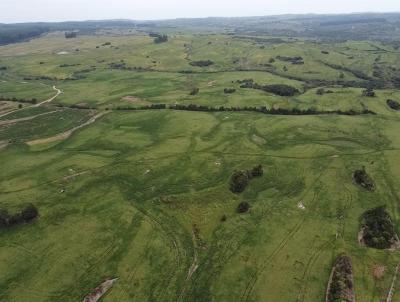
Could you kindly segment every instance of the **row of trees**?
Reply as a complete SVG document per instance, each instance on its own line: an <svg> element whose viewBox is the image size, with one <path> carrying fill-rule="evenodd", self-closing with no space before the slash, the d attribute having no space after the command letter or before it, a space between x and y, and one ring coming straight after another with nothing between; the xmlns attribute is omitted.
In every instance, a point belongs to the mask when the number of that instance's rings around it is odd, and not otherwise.
<svg viewBox="0 0 400 302"><path fill-rule="evenodd" d="M253 107L249 106L239 107L226 107L222 106L218 107L212 107L204 105L188 104L189 105L181 104L175 104L171 105L161 104L153 104L149 106L135 107L117 107L116 110L139 110L162 109L167 109L189 111L216 112L256 112L271 115L334 115L332 114L341 115L350 115L348 116L371 114L376 114L376 113L367 109L360 111L356 111L352 109L346 111L338 110L324 111L320 111L314 108L303 109L293 108L288 109L286 108L268 108L264 106L260 107Z"/></svg>
<svg viewBox="0 0 400 302"><path fill-rule="evenodd" d="M0 228L10 227L12 226L30 222L36 218L39 214L38 209L32 204L28 204L22 211L12 215L7 212L9 211L0 209Z"/></svg>
<svg viewBox="0 0 400 302"><path fill-rule="evenodd" d="M0 96L0 100L3 101L17 102L24 103L35 104L37 103L37 99L36 98L28 99L19 98L19 99L15 97L11 98Z"/></svg>

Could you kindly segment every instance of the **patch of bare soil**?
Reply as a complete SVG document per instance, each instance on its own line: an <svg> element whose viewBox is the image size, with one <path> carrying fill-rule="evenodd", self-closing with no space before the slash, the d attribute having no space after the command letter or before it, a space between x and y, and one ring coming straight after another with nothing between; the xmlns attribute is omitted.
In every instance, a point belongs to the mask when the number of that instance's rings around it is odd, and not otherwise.
<svg viewBox="0 0 400 302"><path fill-rule="evenodd" d="M79 129L89 125L95 122L97 119L106 114L106 112L102 112L90 118L90 119L86 122L69 130L51 137L39 139L34 140L26 142L29 146L34 146L34 145L50 143L66 139L72 135L75 131Z"/></svg>
<svg viewBox="0 0 400 302"><path fill-rule="evenodd" d="M379 280L380 279L383 277L386 269L385 266L381 265L375 264L372 269L372 274L374 278L375 279Z"/></svg>
<svg viewBox="0 0 400 302"><path fill-rule="evenodd" d="M10 143L9 142L8 140L2 140L4 141L0 141L0 150L6 147L8 147L6 146Z"/></svg>
<svg viewBox="0 0 400 302"><path fill-rule="evenodd" d="M139 105L143 105L144 106L149 105L152 103L147 101L146 101L140 98L133 96L126 96L122 98L123 101L127 101L127 102Z"/></svg>
<svg viewBox="0 0 400 302"><path fill-rule="evenodd" d="M108 279L101 283L99 286L94 289L87 295L83 301L84 302L95 302L99 301L104 294L109 290L110 290L113 285L118 279L119 278L114 278L116 279Z"/></svg>

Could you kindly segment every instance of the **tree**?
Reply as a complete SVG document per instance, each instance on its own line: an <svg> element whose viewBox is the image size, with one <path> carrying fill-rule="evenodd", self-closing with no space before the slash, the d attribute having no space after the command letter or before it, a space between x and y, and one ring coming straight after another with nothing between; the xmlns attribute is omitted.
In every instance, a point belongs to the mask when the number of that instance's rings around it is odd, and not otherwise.
<svg viewBox="0 0 400 302"><path fill-rule="evenodd" d="M367 97L375 97L376 95L373 89L373 88L370 87L368 88L364 90L363 89L362 96Z"/></svg>
<svg viewBox="0 0 400 302"><path fill-rule="evenodd" d="M259 177L263 175L263 170L262 165L260 165L253 167L253 169L251 171L252 178L253 177Z"/></svg>
<svg viewBox="0 0 400 302"><path fill-rule="evenodd" d="M34 219L38 216L39 213L37 208L32 204L29 204L21 213L22 219L26 222L28 222Z"/></svg>
<svg viewBox="0 0 400 302"><path fill-rule="evenodd" d="M0 228L2 228L8 226L9 224L10 215L9 215L7 210L4 210L0 209Z"/></svg>
<svg viewBox="0 0 400 302"><path fill-rule="evenodd" d="M244 213L248 212L248 211L250 208L250 204L246 202L241 202L238 206L236 211L238 212L236 213Z"/></svg>
<svg viewBox="0 0 400 302"><path fill-rule="evenodd" d="M199 88L193 88L190 93L190 95L192 95L193 96L198 94L199 92Z"/></svg>
<svg viewBox="0 0 400 302"><path fill-rule="evenodd" d="M234 172L231 178L230 186L230 190L234 193L242 193L245 189L248 184L249 180L249 176L247 171L241 170Z"/></svg>

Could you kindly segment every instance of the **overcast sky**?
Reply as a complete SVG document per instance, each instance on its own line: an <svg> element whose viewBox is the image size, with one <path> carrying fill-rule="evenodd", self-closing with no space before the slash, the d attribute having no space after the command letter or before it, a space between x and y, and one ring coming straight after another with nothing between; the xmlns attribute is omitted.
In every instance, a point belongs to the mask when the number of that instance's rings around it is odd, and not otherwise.
<svg viewBox="0 0 400 302"><path fill-rule="evenodd" d="M133 19L140 20L201 17L216 16L255 16L294 13L339 13L362 12L400 12L400 0L271 0L0 0L0 22L6 23L36 21L94 20L103 19Z"/></svg>

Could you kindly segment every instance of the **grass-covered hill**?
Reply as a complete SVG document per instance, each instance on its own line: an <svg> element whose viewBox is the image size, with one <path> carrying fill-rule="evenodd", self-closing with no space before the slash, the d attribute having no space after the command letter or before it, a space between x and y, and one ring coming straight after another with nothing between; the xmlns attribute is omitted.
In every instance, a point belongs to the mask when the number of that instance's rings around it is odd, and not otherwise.
<svg viewBox="0 0 400 302"><path fill-rule="evenodd" d="M74 37L66 38L65 31L73 32L79 24L52 29L29 41L0 46L0 302L84 301L85 297L106 292L101 301L321 301L338 297L360 301L400 301L398 270L400 255L397 247L399 230L400 146L400 119L396 104L400 101L400 54L393 34L391 40L360 37L321 41L318 32L308 38L310 31L297 34L293 31L300 24L321 31L352 26L366 33L381 30L389 36L398 16L392 15L307 16L286 16L277 18L276 26L285 24L292 29L280 35L257 30L266 27L262 18L232 19L215 19L206 26L202 20L179 20L141 25L126 21L121 25L98 24L86 32L82 30ZM377 249L367 243L389 237L390 244ZM384 220L388 227L378 227L379 219ZM384 215L374 215L376 209L384 209Z"/></svg>

